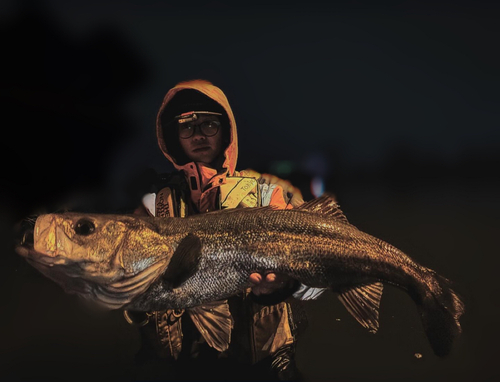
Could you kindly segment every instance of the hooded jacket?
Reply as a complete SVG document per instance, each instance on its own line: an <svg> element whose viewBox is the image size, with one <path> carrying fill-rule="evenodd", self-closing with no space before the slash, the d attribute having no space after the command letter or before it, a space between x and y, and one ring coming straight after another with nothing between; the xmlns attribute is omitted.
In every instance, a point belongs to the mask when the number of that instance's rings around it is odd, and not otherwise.
<svg viewBox="0 0 500 382"><path fill-rule="evenodd" d="M260 178L260 174L252 170L236 171L236 167L238 155L238 143L236 123L232 110L226 97L222 90L205 80L193 80L179 83L166 94L159 110L156 121L156 133L159 146L163 154L173 165L176 169L183 172L186 177L191 193L191 200L199 212L206 212L218 209L217 196L218 187L226 184L228 177L238 176ZM175 123L170 123L176 115L190 111L198 111L206 105L197 105L188 101L181 106L176 101L183 90L196 91L207 97L206 102L211 103L211 108L221 112L221 118L226 144L221 162L218 170L203 166L197 163L188 161L181 153L180 146L175 130ZM277 208L292 208L289 204L284 201L283 190L280 186L273 186L270 193L268 203Z"/></svg>
<svg viewBox="0 0 500 382"><path fill-rule="evenodd" d="M156 121L156 133L159 146L164 155L176 169L184 174L190 191L191 201L196 210L190 212L201 213L216 210L222 207L220 200L221 191L227 183L226 189L233 187L235 177L252 179L254 184L261 175L253 170L236 171L238 151L236 122L227 98L219 88L204 80L194 80L179 83L166 94L159 110ZM215 169L190 161L181 150L176 128L175 117L189 111L204 111L219 112L225 147ZM253 303L237 310L241 315L243 310L249 314L253 323L249 333L243 328L243 337L251 333L251 357L254 363L284 346L292 344L294 340L292 332L294 327L288 304L282 302L276 305L264 306ZM189 310L189 314L194 323L209 345L219 351L226 350L230 342L232 324L230 311L226 302L216 302L208 307L198 307ZM159 335L163 349L171 349L170 352L176 359L181 349L182 333L180 324L180 315L170 311L154 312L156 324L152 335ZM259 205L270 205L276 208L293 208L285 201L282 187L275 184L259 184L258 191ZM145 204L150 213L156 215L154 208L160 205L153 200L152 208ZM173 313L176 319L171 325Z"/></svg>
<svg viewBox="0 0 500 382"><path fill-rule="evenodd" d="M181 82L171 89L165 96L158 113L156 123L156 132L159 145L161 150L167 159L174 165L177 170L189 170L189 163L179 163L179 158L174 158L168 147L164 137L163 129L164 115L176 116L174 111L169 110L169 105L173 98L182 90L193 90L198 91L219 104L225 113L229 121L230 137L230 141L224 153L225 160L222 166L227 174L233 175L235 171L238 154L238 149L236 123L229 103L225 95L220 89L209 82L204 80L193 80L191 81ZM187 110L191 112L196 110Z"/></svg>

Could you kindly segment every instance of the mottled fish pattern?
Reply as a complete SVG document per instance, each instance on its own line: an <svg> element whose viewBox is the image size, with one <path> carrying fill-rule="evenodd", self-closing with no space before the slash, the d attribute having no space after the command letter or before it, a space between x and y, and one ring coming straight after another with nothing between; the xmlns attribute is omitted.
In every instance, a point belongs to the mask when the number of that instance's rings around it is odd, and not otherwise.
<svg viewBox="0 0 500 382"><path fill-rule="evenodd" d="M284 274L308 287L327 288L337 293L349 312L365 327L374 333L378 330L379 307L383 283L394 285L405 290L418 306L426 334L436 354L444 357L451 351L453 341L461 332L459 320L464 311L463 302L450 286L449 281L432 270L421 265L393 246L358 229L349 222L333 198L326 195L292 210L275 210L268 207L219 211L182 218L159 218L128 215L108 215L72 213L42 215L37 218L32 240L25 240L16 250L45 275L60 284L67 292L75 293L111 309L129 309L147 311L175 308L182 309L201 305L230 297L249 287L249 275L254 272L274 272Z"/></svg>

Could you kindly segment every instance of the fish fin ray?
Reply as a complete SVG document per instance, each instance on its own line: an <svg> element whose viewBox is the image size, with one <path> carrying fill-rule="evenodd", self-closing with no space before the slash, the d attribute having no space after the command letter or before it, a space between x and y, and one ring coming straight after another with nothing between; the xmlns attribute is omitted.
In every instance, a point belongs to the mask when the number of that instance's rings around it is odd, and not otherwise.
<svg viewBox="0 0 500 382"><path fill-rule="evenodd" d="M256 212L257 211L270 210L274 210L279 209L272 206L261 206L263 207L241 208L226 208L221 210L211 211L203 213L203 216L212 215L223 215L235 213L235 214L239 214L247 212L252 214ZM186 217L187 218L195 218L199 216L200 215L191 215Z"/></svg>
<svg viewBox="0 0 500 382"><path fill-rule="evenodd" d="M302 284L301 284L299 288L293 295L293 297L299 300L305 300L303 301L311 300L315 300L319 298L327 288L322 288L310 287L306 285Z"/></svg>
<svg viewBox="0 0 500 382"><path fill-rule="evenodd" d="M172 288L176 288L195 273L197 269L201 255L202 246L200 238L194 234L190 233L181 240L171 259L163 276L163 278Z"/></svg>
<svg viewBox="0 0 500 382"><path fill-rule="evenodd" d="M132 277L113 283L105 285L96 284L94 287L90 288L93 296L98 302L99 304L111 309L117 309L122 307L129 303L137 296L145 292L154 281L162 272L165 266L164 262L159 262L151 267Z"/></svg>
<svg viewBox="0 0 500 382"><path fill-rule="evenodd" d="M342 291L339 295L339 299L353 317L365 328L374 333L378 332L379 324L379 309L383 286L381 282L369 284L364 284L360 286Z"/></svg>
<svg viewBox="0 0 500 382"><path fill-rule="evenodd" d="M216 301L189 309L188 308L188 313L193 322L204 338L207 342L208 345L220 352L227 350L231 341L231 334L234 323L227 300L222 301Z"/></svg>
<svg viewBox="0 0 500 382"><path fill-rule="evenodd" d="M305 202L295 209L299 210L303 210L322 214L327 215L345 223L349 224L347 217L344 214L337 202L334 195L326 193L318 198Z"/></svg>
<svg viewBox="0 0 500 382"><path fill-rule="evenodd" d="M421 304L417 304L420 312L424 329L435 354L441 357L447 356L451 351L453 342L460 336L462 330L459 320L465 311L464 303L461 296L453 289L450 281L431 270L428 271L435 280L437 285L433 288L421 298ZM428 284L435 285L433 282Z"/></svg>
<svg viewBox="0 0 500 382"><path fill-rule="evenodd" d="M162 273L166 267L166 262L162 260L152 265L141 272L137 274L130 277L125 277L112 283L107 285L107 289L114 292L131 292L145 283L150 283L156 279L158 275Z"/></svg>

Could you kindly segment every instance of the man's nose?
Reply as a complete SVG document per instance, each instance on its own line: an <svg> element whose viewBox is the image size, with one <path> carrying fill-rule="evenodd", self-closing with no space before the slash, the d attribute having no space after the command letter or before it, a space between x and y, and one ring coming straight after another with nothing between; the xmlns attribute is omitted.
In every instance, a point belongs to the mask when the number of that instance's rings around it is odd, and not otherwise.
<svg viewBox="0 0 500 382"><path fill-rule="evenodd" d="M202 139L206 139L206 137L201 131L201 130L200 126L195 126L194 129L192 138L198 140Z"/></svg>

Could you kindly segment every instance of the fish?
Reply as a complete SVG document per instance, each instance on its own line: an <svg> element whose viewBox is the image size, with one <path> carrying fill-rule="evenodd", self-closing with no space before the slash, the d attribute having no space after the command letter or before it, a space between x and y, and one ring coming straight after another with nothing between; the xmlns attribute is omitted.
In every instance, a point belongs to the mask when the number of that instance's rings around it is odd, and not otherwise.
<svg viewBox="0 0 500 382"><path fill-rule="evenodd" d="M435 354L444 357L451 352L453 344L462 332L460 319L466 309L464 303L450 281L433 270L418 263L393 245L360 230L348 221L333 195L325 194L294 209L278 210L270 207L229 209L181 218L69 212L39 215L30 229L25 230L15 250L44 275L58 283L69 293L74 293L107 309L125 309L139 311L149 311L198 307L231 297L249 288L249 275L255 272L273 272L285 275L308 288L328 289L336 293L345 307L362 326L374 333L379 329L379 308L384 284L393 285L407 292L418 308L424 330Z"/></svg>

